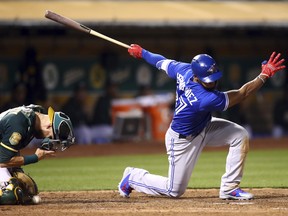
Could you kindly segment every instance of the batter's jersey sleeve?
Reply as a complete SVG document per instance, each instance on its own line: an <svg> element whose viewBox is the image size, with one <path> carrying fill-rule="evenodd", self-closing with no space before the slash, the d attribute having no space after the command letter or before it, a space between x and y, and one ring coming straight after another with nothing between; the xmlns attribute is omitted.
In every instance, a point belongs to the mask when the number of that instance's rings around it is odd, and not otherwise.
<svg viewBox="0 0 288 216"><path fill-rule="evenodd" d="M148 51L144 49L142 51L142 57L146 62L155 67L158 67L156 66L159 61L167 59L165 57L159 54L156 54Z"/></svg>
<svg viewBox="0 0 288 216"><path fill-rule="evenodd" d="M156 66L157 66L158 69L165 71L168 76L173 79L177 79L177 74L181 74L181 76L185 76L189 74L189 80L192 76L192 74L191 65L188 63L180 62L173 60L169 59L165 59L158 62Z"/></svg>
<svg viewBox="0 0 288 216"><path fill-rule="evenodd" d="M202 111L207 111L211 112L216 111L223 111L227 110L229 103L229 99L227 94L223 92L217 91L207 91L207 92L203 97L199 106L199 110Z"/></svg>

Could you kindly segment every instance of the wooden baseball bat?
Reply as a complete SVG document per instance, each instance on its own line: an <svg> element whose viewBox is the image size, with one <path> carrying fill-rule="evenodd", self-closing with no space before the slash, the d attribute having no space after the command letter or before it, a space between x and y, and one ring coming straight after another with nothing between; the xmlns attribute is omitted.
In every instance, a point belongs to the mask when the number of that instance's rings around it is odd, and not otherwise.
<svg viewBox="0 0 288 216"><path fill-rule="evenodd" d="M107 36L100 33L91 29L90 28L71 19L60 15L54 12L47 10L46 9L45 17L52 20L56 22L64 25L77 30L90 34L103 39L111 42L118 45L128 49L130 46L126 44Z"/></svg>

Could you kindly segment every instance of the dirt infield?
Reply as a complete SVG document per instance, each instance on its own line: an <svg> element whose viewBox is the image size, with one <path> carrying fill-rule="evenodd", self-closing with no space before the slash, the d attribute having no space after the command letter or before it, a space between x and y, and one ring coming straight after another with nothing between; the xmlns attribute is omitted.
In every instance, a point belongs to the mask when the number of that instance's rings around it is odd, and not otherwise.
<svg viewBox="0 0 288 216"><path fill-rule="evenodd" d="M249 192L255 193L256 199L248 201L238 201L220 200L218 197L218 189L198 189L196 190L187 190L183 197L176 199L155 197L149 196L135 192L131 193L131 198L126 198L120 197L117 191L93 191L71 192L41 192L42 202L41 204L29 206L0 206L0 215L19 215L40 216L48 215L52 216L59 215L124 215L150 216L158 215L196 215L200 216L205 215L219 215L223 216L230 215L251 215L272 216L288 215L288 189L254 189Z"/></svg>
<svg viewBox="0 0 288 216"><path fill-rule="evenodd" d="M265 188L249 190L255 195L255 199L250 201L234 201L222 200L218 198L218 189L188 189L182 198L176 199L149 196L135 192L131 193L131 198L127 199L119 196L118 191L96 191L64 192L39 192L42 199L41 204L29 206L0 206L0 215L18 215L40 216L48 215L50 216L59 215L121 215L130 216L135 215L139 216L146 215L152 216L157 215L196 215L200 216L205 215L219 215L224 216L229 215L254 215L269 216L288 215L288 189L276 189ZM160 153L165 153L164 143L144 143L118 143L103 145L90 145L86 146L76 145L58 155L58 157L99 156L103 155ZM288 138L279 140L267 139L258 139L252 140L249 150L279 148L288 148ZM32 148L21 152L24 154L28 154L36 150ZM214 148L209 148L204 151L217 150Z"/></svg>

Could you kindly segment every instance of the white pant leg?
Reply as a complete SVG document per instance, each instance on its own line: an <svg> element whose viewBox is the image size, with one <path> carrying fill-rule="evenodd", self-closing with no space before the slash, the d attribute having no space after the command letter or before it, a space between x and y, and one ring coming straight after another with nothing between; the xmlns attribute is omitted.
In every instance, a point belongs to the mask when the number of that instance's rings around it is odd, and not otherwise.
<svg viewBox="0 0 288 216"><path fill-rule="evenodd" d="M203 141L202 143L204 131L198 136L190 140L182 139L178 138L179 134L168 128L165 138L169 164L169 170L168 177L150 174L147 170L136 168L132 170L129 180L130 186L137 191L152 195L165 195L175 197L180 197L185 191L189 182L191 175L199 155L204 147Z"/></svg>
<svg viewBox="0 0 288 216"><path fill-rule="evenodd" d="M225 173L222 177L220 191L229 192L238 187L242 178L243 174L243 170L246 156L249 150L249 136L247 131L241 126L237 124L223 119L217 118L212 118L212 120L209 124L206 129L206 134L204 142L205 142L207 146L217 146L230 145L229 150L226 161L226 166Z"/></svg>
<svg viewBox="0 0 288 216"><path fill-rule="evenodd" d="M0 168L0 187L4 186L4 183L8 181L10 181L8 180L12 177L11 175L7 168Z"/></svg>

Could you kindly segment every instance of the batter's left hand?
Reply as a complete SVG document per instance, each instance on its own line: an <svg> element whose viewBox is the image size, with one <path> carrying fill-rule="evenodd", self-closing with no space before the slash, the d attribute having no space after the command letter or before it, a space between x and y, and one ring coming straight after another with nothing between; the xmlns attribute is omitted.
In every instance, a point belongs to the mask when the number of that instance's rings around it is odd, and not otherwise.
<svg viewBox="0 0 288 216"><path fill-rule="evenodd" d="M285 67L286 66L281 64L285 61L284 59L278 60L280 58L281 54L282 53L278 53L276 56L276 52L273 52L271 55L267 63L267 61L262 62L262 71L260 75L263 75L268 77L272 77L276 72L285 68Z"/></svg>
<svg viewBox="0 0 288 216"><path fill-rule="evenodd" d="M142 49L143 51L142 47L136 44L132 44L131 44L129 49L128 47L128 53L132 56L136 58L142 58Z"/></svg>

